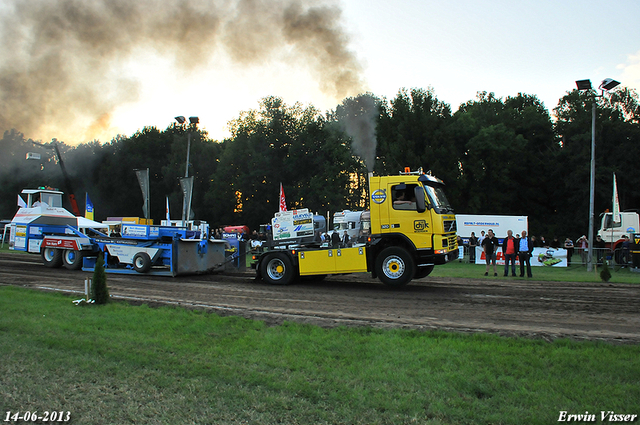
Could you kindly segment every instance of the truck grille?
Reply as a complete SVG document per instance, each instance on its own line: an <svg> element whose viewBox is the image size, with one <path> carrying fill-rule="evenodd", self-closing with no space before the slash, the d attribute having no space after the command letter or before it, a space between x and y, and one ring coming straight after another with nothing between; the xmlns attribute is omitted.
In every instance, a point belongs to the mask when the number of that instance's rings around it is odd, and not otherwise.
<svg viewBox="0 0 640 425"><path fill-rule="evenodd" d="M445 220L443 224L444 230L445 233L454 232L458 231L457 230L456 221L454 220Z"/></svg>

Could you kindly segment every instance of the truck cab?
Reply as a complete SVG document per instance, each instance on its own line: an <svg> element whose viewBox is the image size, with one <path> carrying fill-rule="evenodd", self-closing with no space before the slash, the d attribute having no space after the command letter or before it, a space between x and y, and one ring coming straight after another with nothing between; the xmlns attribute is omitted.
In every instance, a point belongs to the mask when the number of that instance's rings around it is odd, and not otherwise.
<svg viewBox="0 0 640 425"><path fill-rule="evenodd" d="M371 205L370 209L371 219L371 244L383 247L396 246L413 254L417 276L429 274L434 265L446 263L458 257L455 214L444 192L444 183L435 177L417 172L406 172L397 175L376 177L370 176Z"/></svg>
<svg viewBox="0 0 640 425"><path fill-rule="evenodd" d="M620 221L616 223L613 219L613 214L610 212L606 212L602 214L601 226L598 233L605 242L606 246L612 250L616 250L622 242L622 236L626 235L630 237L632 233L636 233L640 231L640 221L638 213L633 211L626 211L624 212L620 212Z"/></svg>

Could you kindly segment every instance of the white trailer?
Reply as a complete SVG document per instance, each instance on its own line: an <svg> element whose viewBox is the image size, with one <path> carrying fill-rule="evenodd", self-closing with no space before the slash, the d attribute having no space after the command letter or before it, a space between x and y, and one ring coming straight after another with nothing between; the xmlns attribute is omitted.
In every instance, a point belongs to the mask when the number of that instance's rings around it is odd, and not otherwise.
<svg viewBox="0 0 640 425"><path fill-rule="evenodd" d="M507 236L507 231L512 230L514 235L519 234L524 230L528 231L528 216L491 215L476 215L456 214L456 218L457 234L466 242L471 235L471 231L475 233L476 237L480 236L480 232L484 230L485 234L489 229L492 229L497 238L501 239Z"/></svg>
<svg viewBox="0 0 640 425"><path fill-rule="evenodd" d="M339 234L341 238L345 230L352 241L356 241L360 238L362 231L362 224L364 211L355 211L345 210L343 211L334 213L333 220L333 230Z"/></svg>

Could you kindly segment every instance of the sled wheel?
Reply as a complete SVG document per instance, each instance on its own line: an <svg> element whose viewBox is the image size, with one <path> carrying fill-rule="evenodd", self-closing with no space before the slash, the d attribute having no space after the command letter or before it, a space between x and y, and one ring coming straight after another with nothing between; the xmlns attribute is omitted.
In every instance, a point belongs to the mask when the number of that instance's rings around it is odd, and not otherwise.
<svg viewBox="0 0 640 425"><path fill-rule="evenodd" d="M134 270L140 273L146 273L150 271L151 267L151 260L149 255L145 252L140 252L134 255L133 262L133 266Z"/></svg>
<svg viewBox="0 0 640 425"><path fill-rule="evenodd" d="M82 251L70 250L64 250L62 254L62 258L64 267L70 270L77 270L82 267L83 259L83 255Z"/></svg>
<svg viewBox="0 0 640 425"><path fill-rule="evenodd" d="M44 266L51 268L59 268L62 264L62 251L55 248L46 247L42 249L41 257L42 256Z"/></svg>

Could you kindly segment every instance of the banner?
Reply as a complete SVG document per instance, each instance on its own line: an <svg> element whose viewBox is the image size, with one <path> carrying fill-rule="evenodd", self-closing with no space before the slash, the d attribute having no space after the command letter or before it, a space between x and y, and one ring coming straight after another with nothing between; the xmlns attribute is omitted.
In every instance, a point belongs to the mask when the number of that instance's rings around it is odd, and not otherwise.
<svg viewBox="0 0 640 425"><path fill-rule="evenodd" d="M150 218L149 209L150 205L149 204L150 200L149 199L149 168L145 169L138 169L134 170L138 179L141 189L144 201L143 206L143 210L145 218L148 219Z"/></svg>
<svg viewBox="0 0 640 425"><path fill-rule="evenodd" d="M171 225L170 213L169 202L168 195L166 198L166 219L169 224L167 225Z"/></svg>
<svg viewBox="0 0 640 425"><path fill-rule="evenodd" d="M279 206L279 210L280 212L287 211L285 196L282 183L280 183L280 187Z"/></svg>
<svg viewBox="0 0 640 425"><path fill-rule="evenodd" d="M85 213L85 218L89 219L90 220L94 220L94 207L88 195L88 192L86 192Z"/></svg>
<svg viewBox="0 0 640 425"><path fill-rule="evenodd" d="M540 266L567 267L567 249L543 248L539 247L534 249L530 261L531 266ZM482 247L476 247L476 255L475 264L486 265L485 254ZM500 265L504 266L505 260L501 247L498 250L496 258L496 265ZM519 259L516 257L516 266L520 264Z"/></svg>
<svg viewBox="0 0 640 425"><path fill-rule="evenodd" d="M193 177L185 177L183 178L179 178L183 194L183 206L182 217L183 225L187 226L186 225L186 221L189 220L190 213L190 209L192 197L193 181Z"/></svg>

